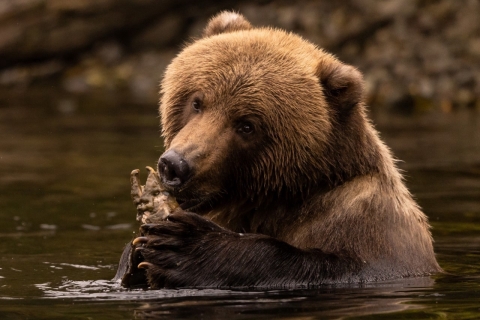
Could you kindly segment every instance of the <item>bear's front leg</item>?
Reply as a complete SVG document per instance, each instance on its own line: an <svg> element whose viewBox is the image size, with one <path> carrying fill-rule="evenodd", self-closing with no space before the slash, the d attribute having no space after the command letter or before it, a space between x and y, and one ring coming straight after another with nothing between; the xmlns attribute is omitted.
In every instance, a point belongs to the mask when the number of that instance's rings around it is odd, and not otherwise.
<svg viewBox="0 0 480 320"><path fill-rule="evenodd" d="M144 271L150 288L170 288L191 287L212 288L251 287L273 288L317 285L334 281L340 275L353 271L357 265L353 259L333 254L326 254L317 250L301 250L273 238L256 234L242 234L231 232L196 214L185 212L180 212L169 215L167 220L156 224L148 224L141 227L142 236L134 239L130 274L138 274ZM128 286L128 281L124 281L124 285Z"/></svg>

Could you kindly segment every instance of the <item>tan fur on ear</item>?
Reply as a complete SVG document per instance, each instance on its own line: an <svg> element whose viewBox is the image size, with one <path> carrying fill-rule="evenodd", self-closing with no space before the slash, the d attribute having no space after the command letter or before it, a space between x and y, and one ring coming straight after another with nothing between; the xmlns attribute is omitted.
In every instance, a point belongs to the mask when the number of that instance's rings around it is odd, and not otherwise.
<svg viewBox="0 0 480 320"><path fill-rule="evenodd" d="M347 111L364 100L364 83L362 74L354 67L340 63L334 63L323 61L318 65L317 75L323 87L325 95L329 104L337 107L343 110Z"/></svg>
<svg viewBox="0 0 480 320"><path fill-rule="evenodd" d="M243 30L247 30L252 28L251 24L241 15L237 13L230 11L223 11L211 19L205 29L204 28L203 37L207 37L218 34L222 33L238 31Z"/></svg>

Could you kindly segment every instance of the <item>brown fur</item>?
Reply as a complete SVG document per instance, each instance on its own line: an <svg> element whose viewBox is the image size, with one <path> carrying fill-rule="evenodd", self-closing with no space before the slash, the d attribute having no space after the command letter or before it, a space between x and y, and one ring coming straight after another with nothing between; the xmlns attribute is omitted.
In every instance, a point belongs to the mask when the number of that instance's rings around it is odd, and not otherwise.
<svg viewBox="0 0 480 320"><path fill-rule="evenodd" d="M441 270L435 259L427 218L421 211L406 188L389 150L381 141L365 113L363 80L359 71L295 35L271 28L253 28L241 15L225 12L211 19L205 31L205 37L186 47L168 67L162 85L161 114L163 135L166 149L178 152L192 167L193 173L190 179L171 192L183 203L184 210L198 213L224 228L219 229L207 220L180 214L174 215L172 221L160 226L143 228L150 238L141 258L152 263L146 274L152 287L170 286L295 285L374 281L432 274ZM179 239L180 229L209 224L210 229L223 236L214 237L212 231L186 233ZM176 277L165 271L165 263L179 260L187 261L182 268L174 268ZM174 238L180 247L166 254L159 249ZM187 266L197 264L218 272L214 275L206 271L193 273ZM250 134L241 134L239 128L247 122L256 129ZM193 100L201 103L200 113L191 108ZM264 273L245 264L246 259L261 269ZM246 238L239 237L237 233L247 233Z"/></svg>
<svg viewBox="0 0 480 320"><path fill-rule="evenodd" d="M218 34L228 32L238 31L243 30L247 30L252 28L251 24L246 20L239 14L232 12L223 12L218 15L213 17L209 22L203 33L203 37L207 37Z"/></svg>

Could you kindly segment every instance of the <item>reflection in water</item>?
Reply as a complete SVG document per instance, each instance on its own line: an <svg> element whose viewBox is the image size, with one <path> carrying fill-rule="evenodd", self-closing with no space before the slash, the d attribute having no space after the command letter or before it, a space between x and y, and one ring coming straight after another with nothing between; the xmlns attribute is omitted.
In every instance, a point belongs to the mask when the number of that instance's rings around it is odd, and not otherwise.
<svg viewBox="0 0 480 320"><path fill-rule="evenodd" d="M334 287L311 290L279 290L262 292L256 291L240 291L205 289L153 290L130 290L122 288L117 282L103 280L89 281L64 281L59 287L54 287L49 283L39 284L35 286L42 290L46 299L72 299L76 301L123 301L127 300L141 302L133 311L136 318L145 318L166 316L180 318L200 314L204 317L231 317L239 314L255 316L260 318L290 314L309 316L321 315L323 317L356 316L397 312L407 310L422 309L422 305L416 304L414 300L420 297L437 297L438 293L432 292L434 281L429 278L419 278L355 287Z"/></svg>
<svg viewBox="0 0 480 320"><path fill-rule="evenodd" d="M266 318L338 318L367 316L371 318L438 318L473 319L480 318L478 285L480 278L480 113L469 109L446 115L431 113L404 118L384 113L373 114L382 136L401 160L399 166L407 171L407 183L432 222L437 256L440 264L449 273L435 277L435 283L426 278L354 288L325 288L313 290L283 290L263 292L246 292L222 290L161 290L157 291L127 290L111 280L124 245L133 239L138 228L135 218L136 211L130 200L129 175L132 169L154 164L162 151L156 106L142 104L116 95L96 97L66 96L62 93L30 92L27 96L4 91L0 96L0 311L2 318L13 319L36 318L58 319L63 318L185 318L190 317L251 319ZM65 104L66 99L74 104L74 109Z"/></svg>
<svg viewBox="0 0 480 320"><path fill-rule="evenodd" d="M397 296L389 297L388 293L379 292L362 294L349 292L320 293L313 291L293 291L291 292L270 292L244 297L237 295L230 297L223 297L217 293L213 297L206 296L201 299L171 299L167 302L147 302L134 310L134 316L139 319L168 317L169 318L186 318L196 314L206 318L224 319L233 317L238 318L278 318L285 317L304 318L321 317L322 319L398 312L410 309L417 309L422 307L406 303L410 299Z"/></svg>

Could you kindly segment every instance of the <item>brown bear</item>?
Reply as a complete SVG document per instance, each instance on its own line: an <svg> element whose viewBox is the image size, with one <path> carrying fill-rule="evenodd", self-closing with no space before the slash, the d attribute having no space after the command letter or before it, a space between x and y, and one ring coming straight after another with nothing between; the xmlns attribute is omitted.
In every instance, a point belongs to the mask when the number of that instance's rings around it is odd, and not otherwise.
<svg viewBox="0 0 480 320"><path fill-rule="evenodd" d="M143 236L134 240L129 269L123 278L123 285L133 287L144 281L152 288L205 287L244 287L267 288L316 286L330 284L350 284L429 275L442 271L436 261L427 219L406 188L389 150L380 139L366 115L362 74L297 35L272 28L255 28L240 14L224 11L210 20L201 38L188 45L168 66L162 83L160 108L162 131L166 150L158 162L161 181L170 193L177 198L181 207L162 222L141 226Z"/></svg>

